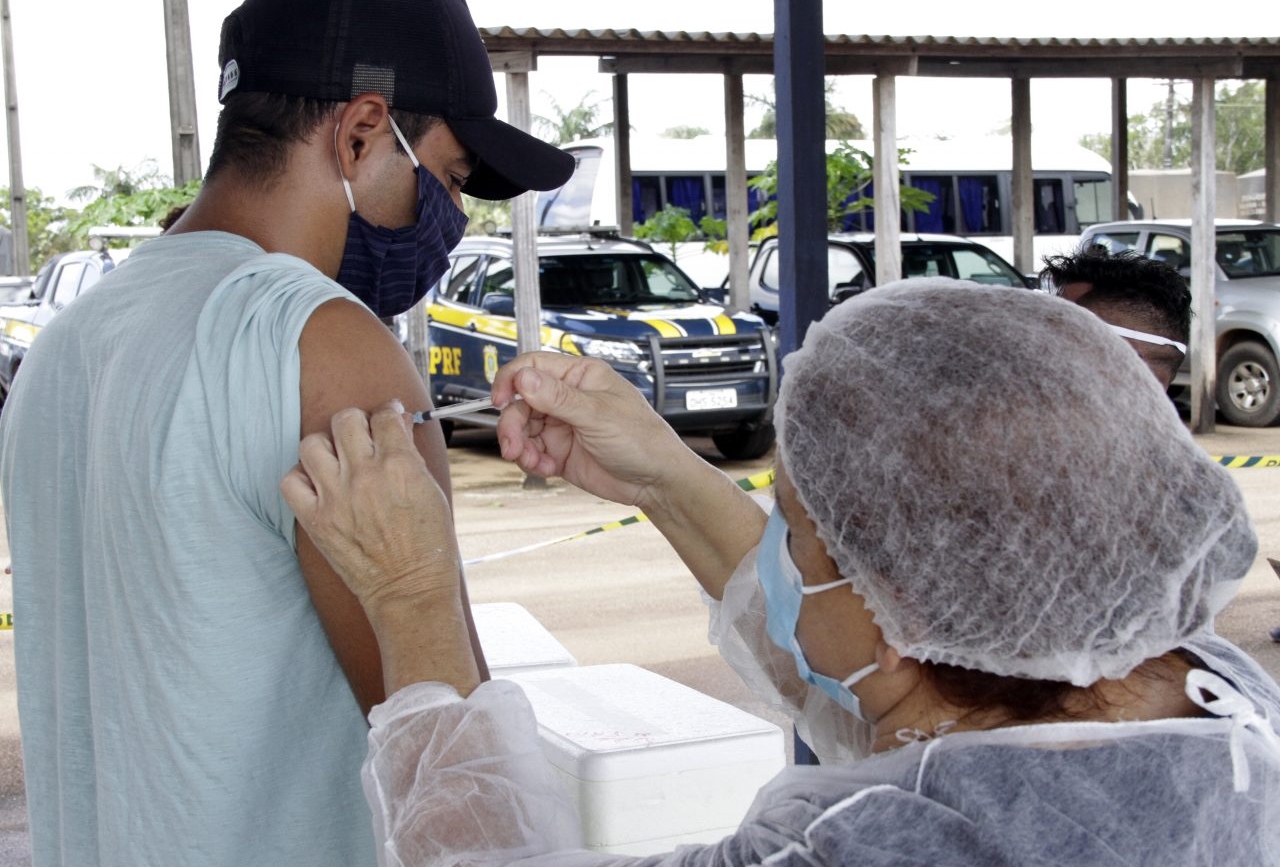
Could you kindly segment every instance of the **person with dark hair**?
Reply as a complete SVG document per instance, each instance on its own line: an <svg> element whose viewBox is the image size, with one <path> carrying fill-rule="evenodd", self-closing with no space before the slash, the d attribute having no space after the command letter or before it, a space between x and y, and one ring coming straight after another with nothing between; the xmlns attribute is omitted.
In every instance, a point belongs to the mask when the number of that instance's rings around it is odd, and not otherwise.
<svg viewBox="0 0 1280 867"><path fill-rule="evenodd" d="M639 506L680 555L710 600L712 638L737 669L744 651L785 691L814 689L871 732L864 757L789 769L761 790L741 825L722 841L642 858L581 850L577 819L541 749L529 701L512 681L479 682L462 623L458 548L432 517L448 510L447 500L411 447L402 404L339 412L330 430L301 440L298 465L280 484L288 503L367 610L381 640L388 701L374 710L364 777L386 863L440 867L474 864L573 867L689 867L755 865L1213 864L1234 867L1280 864L1274 796L1280 784L1280 687L1239 649L1204 629L1239 586L1255 555L1256 541L1241 495L1226 471L1202 453L1136 355L1096 317L1061 299L1014 289L927 278L880 286L831 309L789 358L777 405L776 507L767 515L726 476L693 453L624 379L599 360L536 352L501 368L493 386L502 454L528 472L559 475L598 496ZM923 379L931 387L903 413L901 397ZM790 714L804 724L809 707L796 700Z"/></svg>
<svg viewBox="0 0 1280 867"><path fill-rule="evenodd" d="M1101 245L1094 246L1070 255L1048 256L1041 272L1041 281L1053 287L1057 294L1090 310L1110 325L1134 347L1164 387L1168 388L1187 354L1192 314L1191 294L1185 278L1169 265L1129 250L1111 253Z"/></svg>
<svg viewBox="0 0 1280 867"><path fill-rule="evenodd" d="M326 428L335 409L377 406L393 395L430 407L422 377L381 318L409 311L442 274L465 225L461 193L495 200L564 184L573 170L572 157L496 119L497 96L487 52L463 0L247 0L227 16L221 30L218 132L203 189L163 235L142 245L90 295L58 316L29 351L0 421L0 475L12 557L19 707L34 865L373 865L370 817L355 776L365 747L367 710L384 698L378 646L364 613L281 500L277 479L295 459L297 435ZM450 481L441 431L433 422L417 427L413 445L446 492Z"/></svg>

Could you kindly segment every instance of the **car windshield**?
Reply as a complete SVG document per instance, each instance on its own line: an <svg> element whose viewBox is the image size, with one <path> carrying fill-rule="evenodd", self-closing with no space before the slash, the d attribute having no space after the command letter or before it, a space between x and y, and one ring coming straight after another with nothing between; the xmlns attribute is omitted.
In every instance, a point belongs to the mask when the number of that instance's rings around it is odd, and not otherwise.
<svg viewBox="0 0 1280 867"><path fill-rule="evenodd" d="M1011 266L992 251L977 245L933 243L904 244L902 248L902 277L942 276L992 285L1024 287L1026 283ZM874 258L874 247L867 245L868 255Z"/></svg>
<svg viewBox="0 0 1280 867"><path fill-rule="evenodd" d="M1216 260L1228 278L1243 278L1261 276L1274 276L1280 274L1280 229L1269 228L1218 231L1216 238Z"/></svg>
<svg viewBox="0 0 1280 867"><path fill-rule="evenodd" d="M543 307L624 306L666 305L699 301L699 291L686 276L668 260L656 255L634 254L594 254L588 255L545 256L539 259L541 296Z"/></svg>

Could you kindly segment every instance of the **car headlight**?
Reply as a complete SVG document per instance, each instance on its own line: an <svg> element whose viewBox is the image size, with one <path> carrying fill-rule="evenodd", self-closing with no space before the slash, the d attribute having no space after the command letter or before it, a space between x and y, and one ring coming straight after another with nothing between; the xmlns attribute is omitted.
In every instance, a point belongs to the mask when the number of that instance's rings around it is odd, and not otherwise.
<svg viewBox="0 0 1280 867"><path fill-rule="evenodd" d="M30 323L17 320L7 320L4 326L4 336L14 342L28 346L32 343L39 332L40 328Z"/></svg>
<svg viewBox="0 0 1280 867"><path fill-rule="evenodd" d="M583 356L599 358L608 362L628 364L639 364L644 357L639 348L633 343L624 341L590 338L573 335L569 335L568 339Z"/></svg>

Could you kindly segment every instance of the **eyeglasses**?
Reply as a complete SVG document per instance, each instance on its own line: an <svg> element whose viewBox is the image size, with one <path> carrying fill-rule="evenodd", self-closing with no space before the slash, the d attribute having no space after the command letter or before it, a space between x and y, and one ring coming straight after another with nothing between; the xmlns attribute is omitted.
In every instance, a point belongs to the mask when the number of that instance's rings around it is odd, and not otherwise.
<svg viewBox="0 0 1280 867"><path fill-rule="evenodd" d="M1114 332L1123 337L1151 344L1169 346L1178 350L1184 357L1187 353L1187 346L1183 343L1160 336L1138 331L1114 324L1108 324Z"/></svg>

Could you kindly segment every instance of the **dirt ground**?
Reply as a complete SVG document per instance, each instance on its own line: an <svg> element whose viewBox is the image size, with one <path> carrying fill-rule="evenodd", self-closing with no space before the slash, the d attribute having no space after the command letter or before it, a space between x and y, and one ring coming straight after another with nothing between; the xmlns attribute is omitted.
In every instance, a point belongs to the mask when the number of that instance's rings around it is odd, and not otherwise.
<svg viewBox="0 0 1280 867"><path fill-rule="evenodd" d="M558 481L527 487L522 473L499 458L492 432L460 430L450 451L456 520L463 559L493 558L466 568L472 602L517 602L533 614L582 665L625 661L637 664L780 724L784 722L755 699L726 667L706 640L706 614L693 580L651 525L640 523L569 541L554 541L632 514L635 510L599 500ZM1259 466L1231 471L1244 494L1260 538L1260 553L1237 598L1220 616L1218 630L1253 654L1273 675L1280 676L1280 644L1271 643L1267 630L1280 623L1280 583L1265 557L1280 557L1280 467ZM0 867L25 867L30 864L13 668L12 632L0 632ZM1210 455L1280 455L1280 429L1253 430L1220 426L1216 433L1196 438ZM749 462L722 461L709 441L691 440L693 447L734 478L744 478L771 466L771 457ZM0 612L12 611L11 587L7 577L0 581ZM8 563L8 552L0 538L0 562ZM538 546L523 553L510 553L527 546Z"/></svg>

